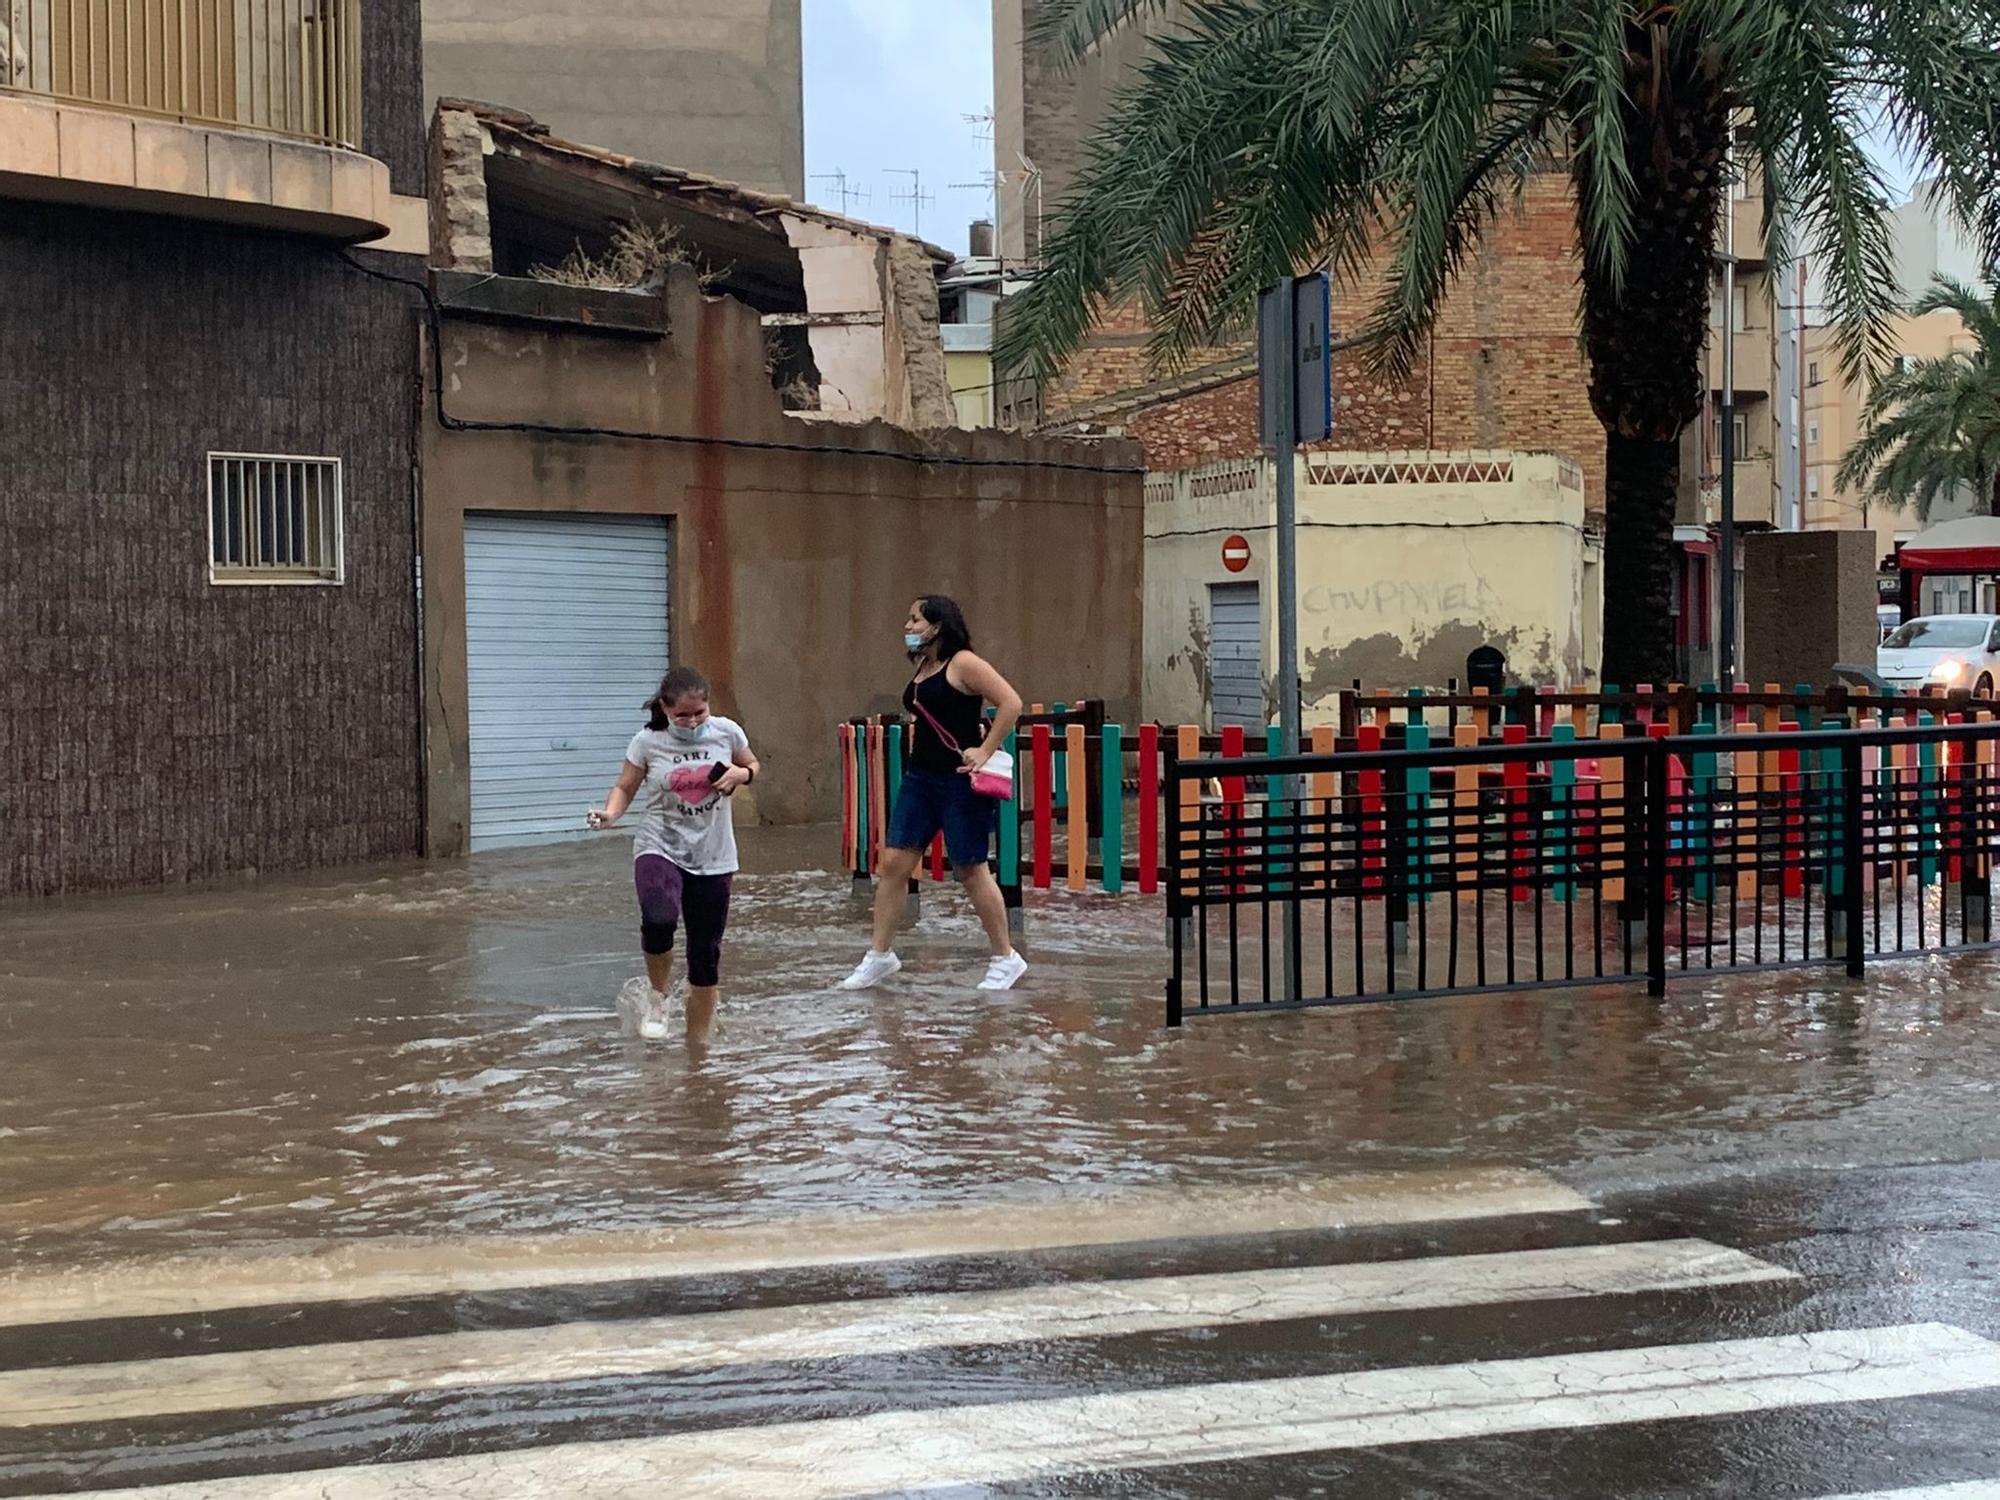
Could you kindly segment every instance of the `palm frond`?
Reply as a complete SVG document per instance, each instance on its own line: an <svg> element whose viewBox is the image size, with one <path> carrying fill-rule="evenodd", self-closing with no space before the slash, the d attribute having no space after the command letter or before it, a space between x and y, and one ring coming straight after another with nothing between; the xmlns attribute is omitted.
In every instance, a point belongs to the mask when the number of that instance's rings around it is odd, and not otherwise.
<svg viewBox="0 0 2000 1500"><path fill-rule="evenodd" d="M1765 171L1779 179L1774 190L1784 203L1798 206L1798 227L1803 244L1822 266L1839 355L1851 378L1879 369L1894 351L1888 321L1897 301L1894 246L1887 189L1862 143L1866 133L1867 79L1854 68L1858 18L1851 0L1763 0L1762 5L1739 5L1741 34L1721 36L1725 46L1763 45L1763 54L1740 62L1740 83L1760 131L1769 128L1782 148L1764 156ZM1753 17L1762 29L1750 34Z"/></svg>
<svg viewBox="0 0 2000 1500"><path fill-rule="evenodd" d="M1586 188L1579 217L1586 256L1597 267L1614 294L1622 291L1633 239L1635 181L1628 158L1627 116L1632 104L1627 91L1628 6L1621 0L1591 0L1568 8L1557 33L1560 51L1568 63L1560 87L1571 116L1577 175Z"/></svg>
<svg viewBox="0 0 2000 1500"><path fill-rule="evenodd" d="M995 351L996 361L1048 375L1080 345L1101 307L1127 296L1142 295L1155 312L1180 288L1167 338L1183 348L1198 342L1202 333L1228 321L1230 310L1219 295L1201 296L1201 288L1223 283L1186 274L1183 262L1200 263L1200 246L1228 241L1236 255L1250 257L1235 280L1279 274L1312 250L1311 217L1298 211L1302 195L1311 195L1315 209L1338 200L1337 185L1365 180L1367 160L1345 161L1320 149L1295 158L1317 163L1309 177L1276 183L1286 189L1283 235L1231 233L1232 215L1242 227L1256 223L1260 199L1271 199L1272 142L1304 141L1300 130L1279 117L1298 99L1297 79L1273 68L1273 58L1305 59L1328 5L1264 5L1251 0L1201 0L1188 8L1184 33L1163 40L1100 130L1074 196L1061 205L1042 267L1027 291L1007 302Z"/></svg>
<svg viewBox="0 0 2000 1500"><path fill-rule="evenodd" d="M1152 13L1167 11L1172 0L1043 0L1025 38L1029 49L1051 56L1063 67L1073 67L1084 60L1103 40Z"/></svg>

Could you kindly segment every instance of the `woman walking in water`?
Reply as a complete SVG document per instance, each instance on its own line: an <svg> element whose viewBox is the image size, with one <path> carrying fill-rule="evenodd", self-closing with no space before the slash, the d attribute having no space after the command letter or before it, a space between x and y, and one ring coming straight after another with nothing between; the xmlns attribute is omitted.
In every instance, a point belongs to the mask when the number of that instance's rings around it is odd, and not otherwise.
<svg viewBox="0 0 2000 1500"><path fill-rule="evenodd" d="M1021 699L999 672L972 651L970 634L958 604L942 595L925 595L913 603L905 627L905 647L917 670L903 693L904 707L916 718L913 750L893 810L875 896L872 948L841 987L854 990L871 988L902 968L892 946L908 883L927 847L942 831L948 856L985 929L993 955L979 990L1009 990L1028 968L1010 941L1003 897L986 861L998 803L974 789L973 777L1001 747L1021 714ZM990 726L983 717L987 703L996 710Z"/></svg>
<svg viewBox="0 0 2000 1500"><path fill-rule="evenodd" d="M630 741L620 775L603 808L588 813L592 829L612 827L643 791L645 807L634 838L634 875L641 915L641 938L649 988L640 1019L641 1036L656 1040L667 1036L667 997L677 925L686 924L686 1024L690 1044L706 1042L718 998L721 949L738 858L729 796L755 779L760 766L740 725L709 712L710 686L698 671L684 665L668 672L647 707L649 724Z"/></svg>

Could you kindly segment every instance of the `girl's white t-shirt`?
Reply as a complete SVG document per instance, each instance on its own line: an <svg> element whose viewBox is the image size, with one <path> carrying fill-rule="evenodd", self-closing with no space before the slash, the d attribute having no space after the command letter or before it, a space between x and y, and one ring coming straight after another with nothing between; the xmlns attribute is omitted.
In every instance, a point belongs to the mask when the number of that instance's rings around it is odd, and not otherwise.
<svg viewBox="0 0 2000 1500"><path fill-rule="evenodd" d="M737 722L712 715L693 739L683 739L671 731L640 730L625 752L627 762L646 771L646 778L633 803L644 810L634 837L634 858L650 854L663 856L691 875L731 874L740 867L729 800L706 780L715 765L732 765L735 756L749 747L747 736Z"/></svg>

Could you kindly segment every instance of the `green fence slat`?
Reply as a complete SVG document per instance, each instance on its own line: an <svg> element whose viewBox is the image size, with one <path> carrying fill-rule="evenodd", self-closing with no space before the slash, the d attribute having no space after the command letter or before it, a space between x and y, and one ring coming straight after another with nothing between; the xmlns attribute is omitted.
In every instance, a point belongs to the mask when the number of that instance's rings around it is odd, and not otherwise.
<svg viewBox="0 0 2000 1500"><path fill-rule="evenodd" d="M899 798L904 779L904 728L899 722L885 728L886 773L885 778L885 807L892 823L895 805Z"/></svg>
<svg viewBox="0 0 2000 1500"><path fill-rule="evenodd" d="M1687 820L1690 861L1696 871L1692 883L1694 899L1704 901L1712 899L1714 887L1711 856L1714 846L1714 830L1719 757L1714 751L1699 751L1692 758L1692 776L1683 816ZM1693 727L1696 735L1712 739L1719 732L1713 719L1705 719Z"/></svg>
<svg viewBox="0 0 2000 1500"><path fill-rule="evenodd" d="M1018 753L1017 734L1010 731L1004 743L1004 749L1014 760L1013 788L1009 798L1000 806L998 848L999 882L1002 887L1017 887L1020 882L1020 798L1024 772Z"/></svg>
<svg viewBox="0 0 2000 1500"><path fill-rule="evenodd" d="M1122 726L1106 723L1102 730L1102 820L1101 837L1102 887L1108 893L1116 894L1122 890L1122 860L1124 811Z"/></svg>
<svg viewBox="0 0 2000 1500"><path fill-rule="evenodd" d="M1059 723L1051 726L1051 737L1053 748L1052 771L1052 808L1059 811L1068 806L1068 784L1067 753L1063 747L1067 744L1066 726ZM1067 704L1055 703L1052 710L1055 715L1063 715L1068 711Z"/></svg>
<svg viewBox="0 0 2000 1500"><path fill-rule="evenodd" d="M1421 901L1430 888L1430 850L1432 839L1427 816L1433 774L1427 766L1410 770L1406 776L1405 828L1416 830L1408 842L1413 865L1411 886ZM1431 732L1428 723L1413 721L1405 729L1405 745L1409 750L1426 751L1431 747Z"/></svg>

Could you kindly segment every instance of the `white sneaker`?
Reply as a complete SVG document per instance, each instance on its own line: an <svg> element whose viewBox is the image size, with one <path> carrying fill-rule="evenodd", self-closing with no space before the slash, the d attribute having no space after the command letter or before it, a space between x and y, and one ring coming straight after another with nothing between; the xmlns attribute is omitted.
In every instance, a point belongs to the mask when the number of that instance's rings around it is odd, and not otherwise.
<svg viewBox="0 0 2000 1500"><path fill-rule="evenodd" d="M1011 952L1003 957L996 957L991 960L985 977L977 986L978 990L993 992L1010 990L1027 971L1028 965L1018 952Z"/></svg>
<svg viewBox="0 0 2000 1500"><path fill-rule="evenodd" d="M841 984L841 988L847 990L861 990L871 988L900 971L902 964L893 951L878 953L871 949L856 968Z"/></svg>
<svg viewBox="0 0 2000 1500"><path fill-rule="evenodd" d="M644 1007L640 1015L639 1032L641 1037L648 1040L664 1040L668 1034L669 1001L667 996L649 986L644 1001Z"/></svg>

